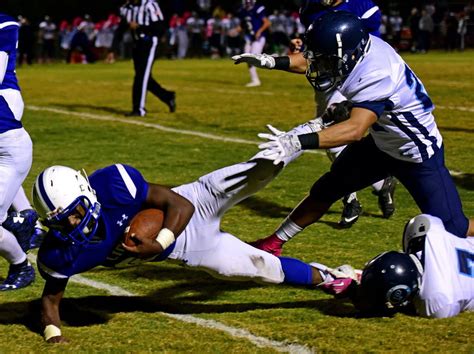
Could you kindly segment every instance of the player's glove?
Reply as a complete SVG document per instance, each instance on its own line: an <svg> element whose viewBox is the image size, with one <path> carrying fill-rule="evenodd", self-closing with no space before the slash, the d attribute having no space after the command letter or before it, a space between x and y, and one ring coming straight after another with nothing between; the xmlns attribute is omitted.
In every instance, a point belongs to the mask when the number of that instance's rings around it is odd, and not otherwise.
<svg viewBox="0 0 474 354"><path fill-rule="evenodd" d="M319 287L324 291L339 298L350 297L355 293L357 287L360 282L360 278L362 273L360 270L355 270L352 266L348 265L343 265L333 269L328 267L326 270L328 276L323 283L319 284Z"/></svg>
<svg viewBox="0 0 474 354"><path fill-rule="evenodd" d="M275 58L267 54L258 54L245 53L233 56L234 64L246 63L259 68L272 69L275 67Z"/></svg>
<svg viewBox="0 0 474 354"><path fill-rule="evenodd" d="M301 144L297 134L292 134L288 133L279 130L275 128L271 125L266 125L272 134L264 133L259 133L258 136L263 139L267 139L269 141L259 145L259 149L264 150L263 155L267 158L274 161L274 165L278 165L285 158L289 157L298 152L301 151Z"/></svg>
<svg viewBox="0 0 474 354"><path fill-rule="evenodd" d="M346 100L341 102L332 104L325 110L321 117L323 121L325 127L334 124L339 123L346 120L350 118L351 110L354 104L350 101Z"/></svg>

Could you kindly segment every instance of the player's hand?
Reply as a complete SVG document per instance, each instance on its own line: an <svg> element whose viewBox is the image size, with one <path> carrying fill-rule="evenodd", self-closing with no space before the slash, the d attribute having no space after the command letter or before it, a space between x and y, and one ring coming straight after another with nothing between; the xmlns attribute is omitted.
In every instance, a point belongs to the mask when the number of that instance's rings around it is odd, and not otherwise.
<svg viewBox="0 0 474 354"><path fill-rule="evenodd" d="M234 64L246 63L259 68L272 69L275 67L275 58L267 54L258 54L245 53L233 56Z"/></svg>
<svg viewBox="0 0 474 354"><path fill-rule="evenodd" d="M351 101L346 100L341 102L329 105L322 115L321 117L323 121L325 126L328 126L334 124L339 123L346 120L350 118L351 112L353 105Z"/></svg>
<svg viewBox="0 0 474 354"><path fill-rule="evenodd" d="M350 297L355 293L357 286L357 282L350 278L338 278L333 280L324 282L318 285L325 292L338 298Z"/></svg>
<svg viewBox="0 0 474 354"><path fill-rule="evenodd" d="M136 254L139 258L149 258L163 252L163 248L160 243L159 243L154 239L147 238L133 233L130 237L134 242L136 244L132 246L128 246L124 243L122 243L123 248L129 252Z"/></svg>
<svg viewBox="0 0 474 354"><path fill-rule="evenodd" d="M261 138L269 141L258 145L259 149L264 150L263 155L267 158L274 161L273 164L278 165L284 159L289 157L298 152L301 151L301 144L296 134L290 134L279 130L270 125L266 125L272 134L264 133L260 133L257 135Z"/></svg>
<svg viewBox="0 0 474 354"><path fill-rule="evenodd" d="M55 336L50 338L45 342L50 343L69 343L69 340L65 337L61 335L59 336Z"/></svg>
<svg viewBox="0 0 474 354"><path fill-rule="evenodd" d="M303 41L299 38L293 38L295 39L291 39L289 46L289 50L291 54L294 54L299 53L302 51Z"/></svg>
<svg viewBox="0 0 474 354"><path fill-rule="evenodd" d="M346 264L345 264L335 268L330 268L328 267L326 271L334 278L336 279L341 278L349 278L357 282L358 283L360 283L360 280L362 272L361 270L355 269L350 265Z"/></svg>

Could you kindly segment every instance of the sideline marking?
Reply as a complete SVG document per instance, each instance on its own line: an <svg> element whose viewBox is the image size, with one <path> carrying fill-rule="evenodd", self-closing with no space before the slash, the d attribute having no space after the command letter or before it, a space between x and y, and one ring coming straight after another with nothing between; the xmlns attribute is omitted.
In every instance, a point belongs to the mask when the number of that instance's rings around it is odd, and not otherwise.
<svg viewBox="0 0 474 354"><path fill-rule="evenodd" d="M102 115L80 112L73 112L61 109L36 106L31 106L29 105L25 108L35 111L45 111L60 114L76 116L81 119L117 122L151 128L167 132L185 135L195 136L207 139L226 142L230 142L251 145L257 145L263 142L261 141L255 141L237 138L227 137L206 133L190 130L186 130L168 127L158 124L117 117L117 116ZM321 155L326 155L326 153L318 150L311 150L304 153L309 153Z"/></svg>
<svg viewBox="0 0 474 354"><path fill-rule="evenodd" d="M220 331L227 333L232 337L246 339L255 345L260 348L270 348L280 352L285 352L295 354L310 354L315 352L312 350L306 346L293 343L285 343L254 335L247 330L229 326L217 321L213 320L204 319L190 315L175 314L159 311L155 312L156 313L183 322L195 324L202 327ZM140 295L128 291L120 287L89 279L80 275L74 275L69 280L69 281L94 288L107 291L109 293L114 296L138 296ZM32 262L36 263L36 255L30 253L27 258Z"/></svg>

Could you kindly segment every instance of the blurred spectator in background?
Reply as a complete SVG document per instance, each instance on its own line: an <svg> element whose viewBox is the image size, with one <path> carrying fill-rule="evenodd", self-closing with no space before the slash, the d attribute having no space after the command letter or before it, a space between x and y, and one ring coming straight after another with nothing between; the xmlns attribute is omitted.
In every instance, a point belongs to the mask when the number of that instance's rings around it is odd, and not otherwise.
<svg viewBox="0 0 474 354"><path fill-rule="evenodd" d="M41 51L40 62L50 63L55 56L56 29L57 29L56 25L52 22L50 16L45 16L43 21L39 24L39 41L41 45Z"/></svg>
<svg viewBox="0 0 474 354"><path fill-rule="evenodd" d="M401 33L403 22L403 20L398 11L392 11L388 19L390 25L391 35L392 39L390 44L397 50L399 49L399 45L400 41Z"/></svg>
<svg viewBox="0 0 474 354"><path fill-rule="evenodd" d="M228 56L232 56L240 53L242 49L242 41L240 35L240 20L237 16L236 18L232 13L228 13L222 21L222 25L224 33L224 37L225 51Z"/></svg>
<svg viewBox="0 0 474 354"><path fill-rule="evenodd" d="M452 51L456 48L457 38L458 22L453 12L446 12L444 17L440 24L440 31L444 39L444 49L447 51Z"/></svg>
<svg viewBox="0 0 474 354"><path fill-rule="evenodd" d="M68 21L64 20L60 22L59 29L59 43L62 53L63 51L64 58L67 58L67 55L70 49L71 40L74 35L75 31L72 26Z"/></svg>
<svg viewBox="0 0 474 354"><path fill-rule="evenodd" d="M87 36L90 43L93 43L95 38L96 32L95 25L93 21L92 21L90 16L91 15L85 14L82 22L82 30Z"/></svg>
<svg viewBox="0 0 474 354"><path fill-rule="evenodd" d="M176 27L177 49L177 59L184 59L186 56L189 44L188 29L187 31L186 20L192 15L188 12L184 12L183 16L179 16L177 19Z"/></svg>
<svg viewBox="0 0 474 354"><path fill-rule="evenodd" d="M20 16L19 19L20 26L19 30L18 47L18 65L20 66L26 62L30 66L33 62L34 52L35 38L33 29L27 17Z"/></svg>
<svg viewBox="0 0 474 354"><path fill-rule="evenodd" d="M457 30L458 35L459 33L460 40L460 44L459 49L464 52L465 46L465 36L467 33L467 25L469 18L466 12L462 11L459 15L459 20Z"/></svg>
<svg viewBox="0 0 474 354"><path fill-rule="evenodd" d="M288 50L289 38L286 33L285 27L288 20L284 13L280 11L275 10L272 15L268 16L271 23L270 29L271 37L271 52L281 56L286 54Z"/></svg>
<svg viewBox="0 0 474 354"><path fill-rule="evenodd" d="M411 36L411 43L410 47L412 52L416 52L417 50L419 38L420 37L419 32L419 26L420 16L418 8L415 7L411 9L410 15L408 19L408 24L410 28Z"/></svg>
<svg viewBox="0 0 474 354"><path fill-rule="evenodd" d="M190 36L189 57L196 57L201 58L203 54L203 43L204 29L205 21L198 16L197 12L192 12L190 17L186 21L186 25Z"/></svg>
<svg viewBox="0 0 474 354"><path fill-rule="evenodd" d="M385 41L387 41L387 38L389 30L390 25L389 24L387 15L383 14L382 13L381 19L381 23L379 29L380 37Z"/></svg>
<svg viewBox="0 0 474 354"><path fill-rule="evenodd" d="M79 25L73 36L70 44L70 48L66 59L67 63L81 63L86 64L95 62L95 56L91 49L91 44L85 30L87 26L87 22L83 21Z"/></svg>
<svg viewBox="0 0 474 354"><path fill-rule="evenodd" d="M434 24L432 16L428 10L424 9L423 8L419 22L419 38L418 51L421 53L425 53L430 50L431 44L431 36L433 32L434 28Z"/></svg>
<svg viewBox="0 0 474 354"><path fill-rule="evenodd" d="M223 45L222 47L223 41L222 39L223 31L221 13L220 11L213 11L213 17L209 18L206 23L206 37L209 44L209 48L211 57L211 59L216 59L221 57L223 53Z"/></svg>

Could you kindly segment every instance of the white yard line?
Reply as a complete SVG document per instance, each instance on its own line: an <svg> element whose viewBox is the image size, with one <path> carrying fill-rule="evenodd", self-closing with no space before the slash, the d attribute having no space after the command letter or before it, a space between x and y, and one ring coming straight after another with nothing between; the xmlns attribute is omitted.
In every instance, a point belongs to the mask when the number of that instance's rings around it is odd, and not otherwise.
<svg viewBox="0 0 474 354"><path fill-rule="evenodd" d="M217 321L213 320L204 319L190 315L186 315L161 312L156 312L156 313L182 322L191 323L202 327L220 331L226 333L232 337L237 338L241 338L249 341L253 344L260 348L270 348L276 351L281 352L299 354L307 354L314 353L314 350L312 350L306 346L293 343L280 342L263 337L257 336L244 329L229 326ZM75 275L69 279L69 281L75 283L106 291L113 296L138 296L140 295L128 291L120 287L97 281L89 279L80 275ZM28 257L30 261L36 263L36 255L30 253Z"/></svg>
<svg viewBox="0 0 474 354"><path fill-rule="evenodd" d="M34 111L44 111L59 114L75 116L81 119L117 122L151 128L163 131L177 134L194 136L212 140L252 145L256 145L262 142L260 141L255 141L237 138L228 137L195 131L191 130L187 130L168 127L158 124L141 121L133 119L122 118L115 116L94 114L90 113L69 111L62 109L28 105L27 108ZM314 150L306 152L315 154L326 155L325 152Z"/></svg>

